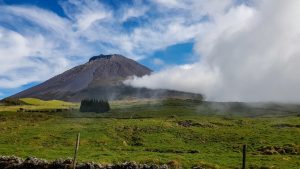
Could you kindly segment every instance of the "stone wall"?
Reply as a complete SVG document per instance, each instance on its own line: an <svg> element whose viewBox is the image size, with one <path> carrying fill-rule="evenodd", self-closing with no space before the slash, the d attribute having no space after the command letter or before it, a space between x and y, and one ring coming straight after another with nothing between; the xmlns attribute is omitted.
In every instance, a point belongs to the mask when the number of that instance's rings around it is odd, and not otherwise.
<svg viewBox="0 0 300 169"><path fill-rule="evenodd" d="M72 160L70 159L62 160L48 161L40 159L34 157L30 157L24 160L24 159L18 157L12 156L0 156L0 169L71 169L72 164ZM91 162L87 163L81 163L77 164L76 169L171 169L166 165L156 165L138 164L134 162L127 162L119 164L108 165L104 165L98 164Z"/></svg>

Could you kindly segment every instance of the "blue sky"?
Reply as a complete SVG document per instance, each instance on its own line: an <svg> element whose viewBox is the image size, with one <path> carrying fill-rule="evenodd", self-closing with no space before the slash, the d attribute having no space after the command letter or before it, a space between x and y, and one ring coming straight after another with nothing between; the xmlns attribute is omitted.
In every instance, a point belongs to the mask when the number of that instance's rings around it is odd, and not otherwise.
<svg viewBox="0 0 300 169"><path fill-rule="evenodd" d="M71 1L53 0L49 1L43 0L1 0L0 5L5 8L16 8L4 13L0 20L0 27L7 29L9 31L14 31L22 36L34 36L35 33L40 34L50 33L55 35L57 30L46 30L49 28L44 28L46 23L38 23L38 21L34 21L34 16L29 15L36 15L40 11L45 14L45 18L39 18L44 22L43 20L59 18L76 22L76 13L84 15L85 11L80 11L80 5L86 6L86 17L92 17L93 10L102 10L107 13L113 13L114 17L121 17L125 15L130 15L122 21L113 21L108 28L117 25L116 32L121 33L130 34L140 27L144 27L148 25L155 26L150 22L155 22L155 17L161 17L168 20L169 14L165 14L160 11L155 11L156 6L148 1L135 1L127 0L121 1L117 0L101 1L94 1L99 7L94 9L90 5L88 1L80 1L76 4ZM86 50L88 54L83 55L72 52L63 57L67 57L68 61L67 65L60 65L57 71L51 72L41 78L37 77L27 81L21 82L17 85L0 85L0 99L33 86L43 81L52 76L78 64L84 63L90 56L102 53L119 53L137 60L143 64L156 71L162 69L168 65L176 65L190 63L195 59L193 49L194 41L193 37L185 38L181 40L170 41L162 45L158 45L152 49L144 49L140 51L127 51L118 47L114 42L104 42L100 40L93 40L94 42L86 41L87 37L82 36L75 40L80 42L89 47ZM50 53L48 52L41 52L37 50L33 53L39 53L29 57L42 61L44 65L49 67L48 62L43 53ZM16 74L19 69L27 71L23 77L35 72L32 71L33 67L24 69L20 66L15 68ZM0 80L6 80L17 81L21 78L20 75L13 75L18 76L15 80L8 76L0 76ZM72 31L75 29L82 29L73 23L70 30L64 31ZM51 39L51 41L61 41L61 39ZM70 37L70 41L74 41L73 37ZM61 55L64 55L63 50L57 52L62 52ZM65 48L64 43L60 48ZM24 16L19 15L28 15L28 18ZM29 32L28 29L35 29ZM49 14L51 18L46 18ZM55 50L60 50L55 46ZM136 9L140 7L143 10ZM98 19L101 19L101 13ZM118 20L114 18L111 20ZM24 12L23 10L29 10ZM36 11L36 13L30 13ZM16 22L13 21L15 18Z"/></svg>
<svg viewBox="0 0 300 169"><path fill-rule="evenodd" d="M121 0L0 0L0 99L44 81L75 66L86 62L92 56L103 54L118 53L138 61L154 70L153 75L140 78L135 78L125 82L130 85L139 87L164 88L204 94L208 100L227 101L289 101L298 102L300 98L296 91L300 91L300 78L298 68L300 64L300 53L298 45L300 41L300 29L299 22L294 18L300 18L299 8L300 0L279 1L267 0Z"/></svg>

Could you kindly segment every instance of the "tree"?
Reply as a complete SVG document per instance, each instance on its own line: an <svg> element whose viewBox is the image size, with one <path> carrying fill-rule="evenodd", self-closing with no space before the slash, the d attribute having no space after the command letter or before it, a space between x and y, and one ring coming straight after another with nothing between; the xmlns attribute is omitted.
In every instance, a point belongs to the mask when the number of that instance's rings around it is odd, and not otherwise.
<svg viewBox="0 0 300 169"><path fill-rule="evenodd" d="M108 102L108 101L92 99L85 99L81 101L80 112L92 112L101 113L108 112L110 110L110 106Z"/></svg>

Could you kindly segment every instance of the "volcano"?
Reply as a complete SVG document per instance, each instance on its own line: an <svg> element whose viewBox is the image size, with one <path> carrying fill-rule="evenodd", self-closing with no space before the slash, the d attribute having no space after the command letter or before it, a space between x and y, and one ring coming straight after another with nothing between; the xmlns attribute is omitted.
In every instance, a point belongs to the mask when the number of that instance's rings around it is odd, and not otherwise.
<svg viewBox="0 0 300 169"><path fill-rule="evenodd" d="M128 86L122 83L123 81L132 76L136 76L140 77L151 74L152 70L142 65L135 61L118 54L102 55L95 56L89 59L87 63L77 66L40 84L12 96L9 98L38 98L44 100L52 100L77 101L84 99L90 98L110 100L117 100L137 98L164 98L169 97L202 98L202 95L198 94L176 91L172 90L139 88Z"/></svg>

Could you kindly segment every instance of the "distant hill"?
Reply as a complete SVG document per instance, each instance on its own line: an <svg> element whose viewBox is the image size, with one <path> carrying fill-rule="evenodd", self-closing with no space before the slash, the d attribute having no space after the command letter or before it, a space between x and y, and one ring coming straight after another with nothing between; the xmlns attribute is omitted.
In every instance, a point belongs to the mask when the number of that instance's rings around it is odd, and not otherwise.
<svg viewBox="0 0 300 169"><path fill-rule="evenodd" d="M75 67L40 84L9 97L12 98L37 98L45 100L52 100L79 101L83 99L92 98L112 100L116 100L132 98L167 98L171 97L178 98L192 98L203 99L201 94L190 93L171 90L166 90L162 89L156 90L144 88L136 88L122 84L125 79L131 76L136 76L140 77L151 74L152 70L142 65L135 61L118 54L105 55L101 54L101 55L90 58L88 62L84 64Z"/></svg>
<svg viewBox="0 0 300 169"><path fill-rule="evenodd" d="M10 106L25 105L29 105L27 103L21 100L12 98L8 98L0 100L0 105L6 106Z"/></svg>

